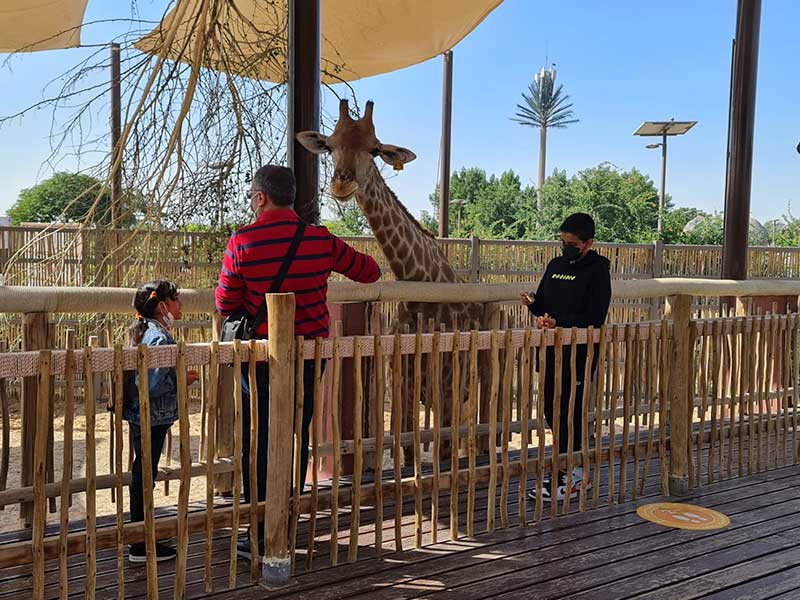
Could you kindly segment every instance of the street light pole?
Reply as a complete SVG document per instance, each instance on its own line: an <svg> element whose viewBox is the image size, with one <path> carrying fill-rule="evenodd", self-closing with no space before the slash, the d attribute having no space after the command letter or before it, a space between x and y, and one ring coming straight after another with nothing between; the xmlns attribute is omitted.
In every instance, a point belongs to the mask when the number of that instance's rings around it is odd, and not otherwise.
<svg viewBox="0 0 800 600"><path fill-rule="evenodd" d="M639 136L653 137L660 136L663 140L659 143L646 144L646 148L651 149L661 148L662 152L661 183L659 198L657 221L657 231L659 240L663 241L663 236L666 190L667 137L677 135L682 135L688 132L697 122L695 121L676 121L673 118L669 121L648 121L643 123L633 134Z"/></svg>

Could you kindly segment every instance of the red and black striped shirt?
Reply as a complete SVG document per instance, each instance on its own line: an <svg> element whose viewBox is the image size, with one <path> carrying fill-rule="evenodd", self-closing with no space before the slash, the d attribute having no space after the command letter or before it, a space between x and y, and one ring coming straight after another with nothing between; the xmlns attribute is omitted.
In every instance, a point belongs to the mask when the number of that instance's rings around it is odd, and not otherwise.
<svg viewBox="0 0 800 600"><path fill-rule="evenodd" d="M294 210L287 208L266 211L259 216L255 222L236 231L229 239L215 296L217 310L224 315L232 314L243 307L251 314L255 315L278 272L300 221ZM370 284L380 278L380 268L373 258L357 251L323 227L308 225L279 292L294 292L296 299L295 333L307 338L327 337L329 329L329 314L327 306L327 282L331 272L338 272L357 282ZM267 323L259 327L257 334L266 337Z"/></svg>

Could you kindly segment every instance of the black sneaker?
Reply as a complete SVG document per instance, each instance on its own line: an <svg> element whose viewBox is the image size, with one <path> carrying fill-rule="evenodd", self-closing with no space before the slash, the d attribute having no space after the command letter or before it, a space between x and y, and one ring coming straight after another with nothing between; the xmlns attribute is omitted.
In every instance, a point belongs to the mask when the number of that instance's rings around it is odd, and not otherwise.
<svg viewBox="0 0 800 600"><path fill-rule="evenodd" d="M558 502L563 501L567 494L567 478L565 473L559 473L559 478L556 499ZM551 492L551 484L552 480L550 475L546 475L543 480L542 493L542 503L549 503L552 501ZM576 498L579 490L580 479L573 478L572 485L569 492L570 499ZM535 487L528 492L527 497L529 500L536 501L536 489Z"/></svg>
<svg viewBox="0 0 800 600"><path fill-rule="evenodd" d="M129 545L129 561L132 563L145 563L147 560L146 547L144 543L138 543ZM156 562L161 562L174 559L176 555L176 550L170 546L160 542L156 542L155 546Z"/></svg>
<svg viewBox="0 0 800 600"><path fill-rule="evenodd" d="M237 555L248 560L252 560L250 541L249 535L245 537L240 537L237 542ZM264 556L264 543L263 539L259 539L258 544L258 551L260 556Z"/></svg>

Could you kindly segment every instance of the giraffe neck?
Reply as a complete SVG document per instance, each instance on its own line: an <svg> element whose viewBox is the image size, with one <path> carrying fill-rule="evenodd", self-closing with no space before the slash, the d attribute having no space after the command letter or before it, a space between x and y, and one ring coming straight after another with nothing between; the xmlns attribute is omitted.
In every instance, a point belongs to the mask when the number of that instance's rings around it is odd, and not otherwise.
<svg viewBox="0 0 800 600"><path fill-rule="evenodd" d="M356 199L365 215L376 239L390 265L391 270L398 280L413 281L456 282L458 278L434 237L425 232L420 225L400 202L394 193L388 186L375 165L372 165L365 186L360 186Z"/></svg>

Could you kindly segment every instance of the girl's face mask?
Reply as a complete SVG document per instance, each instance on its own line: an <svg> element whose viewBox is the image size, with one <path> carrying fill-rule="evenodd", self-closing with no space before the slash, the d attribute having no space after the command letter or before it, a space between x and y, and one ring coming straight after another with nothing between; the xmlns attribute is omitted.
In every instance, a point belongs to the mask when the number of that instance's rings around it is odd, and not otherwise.
<svg viewBox="0 0 800 600"><path fill-rule="evenodd" d="M166 311L162 316L162 322L166 328L170 329L174 326L176 319L170 311Z"/></svg>

